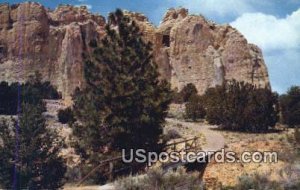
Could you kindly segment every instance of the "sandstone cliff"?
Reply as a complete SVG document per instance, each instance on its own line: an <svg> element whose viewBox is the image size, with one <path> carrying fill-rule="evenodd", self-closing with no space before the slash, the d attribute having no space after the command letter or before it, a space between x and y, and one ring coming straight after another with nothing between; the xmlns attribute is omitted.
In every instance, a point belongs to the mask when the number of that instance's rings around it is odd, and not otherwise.
<svg viewBox="0 0 300 190"><path fill-rule="evenodd" d="M61 6L53 11L47 10L38 3L25 3L11 6L3 3L0 7L0 79L10 81L26 81L29 75L33 75L35 71L39 71L45 80L49 80L65 95L72 93L75 87L81 85L83 77L82 69L83 65L82 52L89 53L89 41L94 38L99 39L102 34L105 23L104 17L90 14L85 7L78 8L70 6Z"/></svg>
<svg viewBox="0 0 300 190"><path fill-rule="evenodd" d="M208 21L202 16L189 15L187 9L170 9L165 16L162 23L157 30L157 35L160 40L156 45L158 56L158 63L164 66L166 73L162 74L168 77L171 82L173 88L183 89L181 88L188 83L194 83L198 89L199 93L203 93L207 88L220 84L225 80L234 79L253 83L260 87L269 86L268 72L264 62L261 50L257 46L247 43L247 40L235 29L228 25L218 25L212 22ZM165 55L163 59L158 55ZM168 71L167 67L171 68Z"/></svg>
<svg viewBox="0 0 300 190"><path fill-rule="evenodd" d="M50 80L62 93L65 98L73 92L74 88L83 84L83 53L89 55L91 51L88 44L91 39L100 39L104 34L105 20L102 16L89 13L85 7L60 6L53 11L48 10L38 3L25 3L10 6L6 4L0 5L0 80L12 81L24 81L36 71L40 72L45 80ZM170 81L173 88L181 89L186 83L194 83L201 94L209 87L219 84L228 79L235 79L250 82L262 87L269 86L268 74L261 51L257 46L247 43L246 39L235 29L228 25L218 25L207 20L201 16L189 15L187 9L171 9L167 12L159 27L154 27L144 15L126 11L125 13L136 21L145 35L145 40L152 41L156 61L159 66L161 77Z"/></svg>

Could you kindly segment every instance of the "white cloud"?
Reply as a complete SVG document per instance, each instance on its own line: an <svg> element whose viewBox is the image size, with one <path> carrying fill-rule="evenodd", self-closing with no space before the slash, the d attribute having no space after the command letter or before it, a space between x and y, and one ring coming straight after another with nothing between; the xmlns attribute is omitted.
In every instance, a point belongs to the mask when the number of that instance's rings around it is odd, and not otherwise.
<svg viewBox="0 0 300 190"><path fill-rule="evenodd" d="M88 10L89 9L92 9L92 5L88 4L78 4L80 5L75 5L75 7L86 6Z"/></svg>
<svg viewBox="0 0 300 190"><path fill-rule="evenodd" d="M273 12L274 14L278 13L281 5L281 3L293 3L297 6L299 6L299 0L277 0L279 1L245 0L168 0L172 6L181 6L189 9L191 13L202 14L210 19L221 22L226 22L233 20L230 24L241 32L249 42L257 45L263 50L265 61L268 67L271 84L274 90L283 93L292 85L300 85L300 77L299 73L300 67L300 9L283 18L279 18L262 12Z"/></svg>
<svg viewBox="0 0 300 190"><path fill-rule="evenodd" d="M187 8L193 13L200 13L210 17L211 16L223 16L221 17L228 16L238 16L244 13L245 12L249 12L253 11L252 4L251 6L251 1L233 0L225 0L227 1L221 0L188 0L190 1L184 0L168 0L173 2L177 6L181 6Z"/></svg>
<svg viewBox="0 0 300 190"><path fill-rule="evenodd" d="M289 15L284 18L277 18L274 16L261 13L246 13L241 16L231 23L231 25L239 30L247 39L251 43L253 43L259 46L266 52L274 50L300 48L300 9Z"/></svg>
<svg viewBox="0 0 300 190"><path fill-rule="evenodd" d="M236 28L247 38L248 42L256 44L263 50L266 63L268 67L273 90L283 93L292 85L300 85L299 75L300 65L299 63L300 57L300 8L298 10L289 15L284 18L278 18L274 16L261 13L245 13L230 24Z"/></svg>

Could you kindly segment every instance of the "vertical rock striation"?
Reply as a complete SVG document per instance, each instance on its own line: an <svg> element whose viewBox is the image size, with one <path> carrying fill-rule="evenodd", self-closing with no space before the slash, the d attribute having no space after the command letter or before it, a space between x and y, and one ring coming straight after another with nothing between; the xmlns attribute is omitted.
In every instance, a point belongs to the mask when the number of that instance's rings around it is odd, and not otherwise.
<svg viewBox="0 0 300 190"><path fill-rule="evenodd" d="M0 4L0 81L5 80L10 82L19 81L26 81L36 70L42 74L44 80L49 80L61 91L64 97L69 96L76 87L84 85L83 70L83 55L91 55L89 43L92 39L100 40L105 34L105 20L102 16L89 13L86 7L75 7L67 5L61 6L52 11L37 3L28 2L14 5ZM235 79L252 83L260 87L270 86L267 69L264 63L262 52L257 46L247 43L246 39L235 29L228 25L217 25L201 16L189 15L187 9L169 9L159 26L155 27L148 21L147 17L139 13L125 11L125 14L132 18L139 26L144 35L145 40L152 42L155 60L158 64L161 77L170 81L173 88L181 89L188 83L194 83L201 94L208 88L220 84L225 80Z"/></svg>
<svg viewBox="0 0 300 190"><path fill-rule="evenodd" d="M212 22L208 21L202 16L189 15L187 9L170 9L166 14L161 24L157 30L157 35L160 40L157 40L155 46L160 51L156 51L161 55L166 54L165 59L157 59L160 65L169 66L170 70L166 69L163 75L169 77L173 88L182 89L185 84L194 83L201 94L208 88L220 84L225 80L235 79L240 81L244 81L252 83L260 87L270 86L269 82L267 69L264 62L261 50L257 46L247 43L247 40L235 29L228 25L218 25Z"/></svg>
<svg viewBox="0 0 300 190"><path fill-rule="evenodd" d="M7 4L0 5L0 79L11 82L18 81L26 81L30 75L34 74L35 71L39 71L42 75L44 80L50 80L62 92L63 96L70 95L77 86L81 86L83 81L83 59L82 54L90 52L88 43L93 39L99 39L104 32L105 19L101 16L97 15L93 15L88 12L86 7L61 6L53 11L47 10L40 4L30 2L10 6Z"/></svg>

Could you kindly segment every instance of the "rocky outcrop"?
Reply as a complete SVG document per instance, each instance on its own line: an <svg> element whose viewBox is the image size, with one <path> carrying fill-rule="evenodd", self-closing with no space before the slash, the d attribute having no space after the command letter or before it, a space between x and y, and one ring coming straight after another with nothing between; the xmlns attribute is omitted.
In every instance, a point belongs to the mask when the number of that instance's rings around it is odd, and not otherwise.
<svg viewBox="0 0 300 190"><path fill-rule="evenodd" d="M44 80L50 80L62 93L64 97L69 96L76 87L84 85L83 72L83 54L90 55L91 50L88 44L93 39L100 40L105 34L105 20L102 16L89 13L86 7L60 6L53 11L45 9L41 4L31 2L14 5L0 4L0 80L5 80L10 82L19 81L26 81L36 70L42 74ZM144 35L145 40L152 42L155 60L158 64L161 77L170 81L173 88L181 89L186 83L194 83L199 91L202 94L207 88L221 83L225 80L234 79L250 82L262 87L269 86L268 74L261 51L257 46L248 44L246 39L235 29L228 25L218 25L207 20L201 16L189 15L187 9L171 9L167 12L159 27L154 27L144 15L127 11L124 13L136 21Z"/></svg>
<svg viewBox="0 0 300 190"><path fill-rule="evenodd" d="M64 96L70 95L77 86L81 86L83 81L83 61L82 54L90 52L88 43L93 39L99 39L104 32L105 19L98 15L93 15L88 12L86 7L61 6L53 11L47 10L41 5L37 3L24 3L10 6L7 4L0 5L0 79L12 82L15 81L26 81L30 75L34 74L35 71L39 71L42 75L44 80L49 80L61 91Z"/></svg>
<svg viewBox="0 0 300 190"><path fill-rule="evenodd" d="M247 43L247 40L235 29L228 25L218 25L212 22L208 21L202 16L189 15L187 9L170 9L166 14L161 24L157 30L157 38L155 46L157 62L165 68L162 75L167 77L171 82L173 88L182 89L185 84L194 83L198 89L199 93L203 93L207 88L220 84L225 80L236 79L236 80L249 82L261 87L269 86L268 72L264 62L261 50L257 46Z"/></svg>

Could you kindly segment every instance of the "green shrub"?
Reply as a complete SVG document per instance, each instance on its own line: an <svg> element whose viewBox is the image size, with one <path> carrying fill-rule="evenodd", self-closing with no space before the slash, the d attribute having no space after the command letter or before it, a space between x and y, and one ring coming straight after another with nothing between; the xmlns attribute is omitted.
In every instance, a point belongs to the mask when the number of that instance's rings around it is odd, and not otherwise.
<svg viewBox="0 0 300 190"><path fill-rule="evenodd" d="M288 90L287 94L284 94L280 96L280 102L282 118L282 123L286 124L290 127L295 127L298 125L300 125L300 87L298 86L293 86Z"/></svg>
<svg viewBox="0 0 300 190"><path fill-rule="evenodd" d="M206 115L206 111L204 105L203 98L201 96L197 95L192 95L194 96L191 96L186 104L185 113L186 118L189 119L193 119L191 120L196 121L198 119L203 119L205 116Z"/></svg>
<svg viewBox="0 0 300 190"><path fill-rule="evenodd" d="M155 169L151 170L144 176L135 176L137 177L132 176L125 178L121 179L115 183L118 190L151 190L155 189L168 190L178 189L183 190L203 190L204 186L197 173L188 173L182 168L180 168L176 171L172 171L164 172L160 169Z"/></svg>
<svg viewBox="0 0 300 190"><path fill-rule="evenodd" d="M300 131L298 127L296 128L295 129L294 134L295 140L298 145L300 145Z"/></svg>
<svg viewBox="0 0 300 190"><path fill-rule="evenodd" d="M215 88L211 88L207 89L203 97L205 103L206 113L206 119L209 123L217 125L219 125L223 123L223 118L225 118L225 115L224 110L226 110L224 96L225 98L226 92L225 85L221 85L223 86L216 86Z"/></svg>
<svg viewBox="0 0 300 190"><path fill-rule="evenodd" d="M278 119L278 95L272 92L267 88L258 88L251 84L242 82L238 82L234 80L223 84L222 86L218 86L207 90L204 96L204 100L207 113L207 119L209 123L219 125L225 129L242 131L261 132L266 131L270 128L274 127Z"/></svg>
<svg viewBox="0 0 300 190"><path fill-rule="evenodd" d="M58 118L59 122L63 123L61 124L71 123L75 121L75 120L72 109L68 107L69 108L67 108L63 110L62 109L58 111Z"/></svg>
<svg viewBox="0 0 300 190"><path fill-rule="evenodd" d="M37 71L36 74L30 77L29 81L24 84L20 84L16 83L9 84L6 82L0 82L0 114L7 115L13 115L17 114L18 105L19 101L36 105L41 104L43 99L59 99L62 97L57 90L48 82L41 82L41 76ZM20 98L18 101L18 93L20 93Z"/></svg>
<svg viewBox="0 0 300 190"><path fill-rule="evenodd" d="M80 168L78 166L74 166L72 167L67 167L66 174L65 173L66 180L70 183L78 182L81 178L82 179L83 176L82 176Z"/></svg>
<svg viewBox="0 0 300 190"><path fill-rule="evenodd" d="M261 190L299 190L300 185L299 178L299 170L296 171L288 169L291 171L285 171L288 177L283 177L279 180L277 181L273 181L268 178L268 175L261 175L256 173L251 175L245 174L240 177L238 182L236 186L230 189L237 190L246 190L250 189Z"/></svg>
<svg viewBox="0 0 300 190"><path fill-rule="evenodd" d="M185 104L171 104L169 108L167 117L170 118L175 118L179 120L183 120L185 117Z"/></svg>
<svg viewBox="0 0 300 190"><path fill-rule="evenodd" d="M284 186L284 190L299 190L300 188L300 181L298 180L299 181L289 182L285 183Z"/></svg>
<svg viewBox="0 0 300 190"><path fill-rule="evenodd" d="M268 178L268 176L256 174L252 174L254 175L241 175L243 176L239 177L239 181L237 185L235 186L234 190L246 190L250 189L261 190L283 190L279 183L277 182L270 181Z"/></svg>
<svg viewBox="0 0 300 190"><path fill-rule="evenodd" d="M183 101L186 102L194 95L196 95L198 93L197 89L193 83L189 83L185 86L184 86L180 93L183 98Z"/></svg>
<svg viewBox="0 0 300 190"><path fill-rule="evenodd" d="M193 95L197 95L198 92L197 89L193 83L188 83L188 84L184 86L182 90L179 92L177 92L177 90L173 92L173 102L176 103L180 103L180 104L185 102L189 101L189 100Z"/></svg>
<svg viewBox="0 0 300 190"><path fill-rule="evenodd" d="M184 97L182 97L180 92L178 92L178 89L176 89L172 91L172 103L179 104L180 104L184 103L183 98Z"/></svg>
<svg viewBox="0 0 300 190"><path fill-rule="evenodd" d="M178 131L174 129L170 129L170 131L169 129L165 135L164 134L164 139L167 141L174 139L181 138L181 136Z"/></svg>
<svg viewBox="0 0 300 190"><path fill-rule="evenodd" d="M0 138L2 141L0 148L0 182L3 189L59 189L64 185L65 181L64 175L66 171L66 167L63 159L60 154L61 147L64 147L64 141L60 139L56 131L49 129L46 125L46 121L43 115L43 105L35 105L24 103L22 106L22 111L17 122L16 120L13 127L4 122L0 122ZM19 145L17 151L18 156L16 159L16 140L18 140ZM19 126L18 134L14 131L14 126Z"/></svg>

